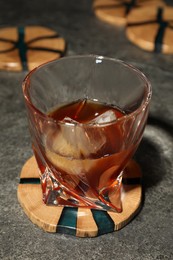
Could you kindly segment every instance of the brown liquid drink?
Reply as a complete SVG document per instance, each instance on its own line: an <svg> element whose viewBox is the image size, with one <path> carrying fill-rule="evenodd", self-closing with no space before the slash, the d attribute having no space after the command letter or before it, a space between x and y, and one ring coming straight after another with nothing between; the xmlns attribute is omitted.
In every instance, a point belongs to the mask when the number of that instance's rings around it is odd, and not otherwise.
<svg viewBox="0 0 173 260"><path fill-rule="evenodd" d="M117 120L126 115L120 110L120 109L88 100L83 99L52 110L48 115L50 117L63 123L57 129L48 129L45 139L45 151L43 152L48 165L52 165L51 169L54 175L55 179L59 180L61 184L74 193L76 197L76 201L70 198L71 193L69 192L68 204L78 204L78 197L86 197L85 206L89 206L96 203L99 205L106 201L107 207L111 206L111 200L117 201L117 211L121 211L120 192L119 193L120 187L118 182L121 180L121 172L128 160L134 150L135 146L130 149L125 149L123 134L121 127ZM113 125L109 123L114 121L117 123ZM87 198L90 201L87 205Z"/></svg>

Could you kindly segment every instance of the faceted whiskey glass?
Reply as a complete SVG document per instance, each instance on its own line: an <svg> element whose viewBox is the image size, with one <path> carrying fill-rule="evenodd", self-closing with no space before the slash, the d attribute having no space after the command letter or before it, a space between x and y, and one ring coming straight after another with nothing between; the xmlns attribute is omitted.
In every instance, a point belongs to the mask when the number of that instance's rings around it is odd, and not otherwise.
<svg viewBox="0 0 173 260"><path fill-rule="evenodd" d="M40 66L29 73L26 77L23 83L23 91L26 105L33 150L38 166L40 176L43 198L44 203L48 205L93 208L103 210L109 210L120 212L123 210L121 200L123 171L127 164L134 154L141 140L148 115L150 99L151 99L151 86L149 82L142 72L130 65L122 61L110 58L94 55L88 55L84 56L79 56L67 57L49 62Z"/></svg>

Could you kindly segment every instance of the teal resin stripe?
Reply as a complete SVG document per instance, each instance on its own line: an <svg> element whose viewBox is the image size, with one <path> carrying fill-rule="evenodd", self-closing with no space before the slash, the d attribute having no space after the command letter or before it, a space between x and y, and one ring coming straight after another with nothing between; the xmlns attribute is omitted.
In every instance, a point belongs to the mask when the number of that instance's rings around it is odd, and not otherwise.
<svg viewBox="0 0 173 260"><path fill-rule="evenodd" d="M58 222L56 231L57 233L73 235L76 236L77 219L78 209L77 207L64 207L60 218Z"/></svg>
<svg viewBox="0 0 173 260"><path fill-rule="evenodd" d="M24 27L18 27L18 40L15 44L15 47L18 48L19 52L20 60L21 58L22 67L24 71L28 70L27 61L27 46L24 40L25 38L25 34Z"/></svg>
<svg viewBox="0 0 173 260"><path fill-rule="evenodd" d="M168 25L168 22L165 22L163 18L163 8L158 8L157 19L157 21L159 25L159 29L157 34L155 38L155 47L154 51L158 53L162 51L163 37L164 39L165 30Z"/></svg>
<svg viewBox="0 0 173 260"><path fill-rule="evenodd" d="M19 184L40 184L40 178L20 178L20 180Z"/></svg>
<svg viewBox="0 0 173 260"><path fill-rule="evenodd" d="M115 229L115 224L114 222L107 212L105 211L93 209L91 209L92 214L98 228L98 234L97 234L98 236L106 233L113 232Z"/></svg>

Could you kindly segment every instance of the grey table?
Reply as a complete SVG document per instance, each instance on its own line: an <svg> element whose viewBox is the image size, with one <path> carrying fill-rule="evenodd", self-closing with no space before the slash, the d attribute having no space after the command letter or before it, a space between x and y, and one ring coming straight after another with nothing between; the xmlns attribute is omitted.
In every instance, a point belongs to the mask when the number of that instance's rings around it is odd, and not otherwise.
<svg viewBox="0 0 173 260"><path fill-rule="evenodd" d="M22 95L21 84L26 73L0 72L0 145L0 157L1 161L0 176L0 259L22 259L26 260L33 259L81 259L159 259L173 259L173 232L172 225L173 215L172 211L173 191L173 164L172 160L173 148L173 61L173 55L164 55L145 52L133 45L126 39L124 28L114 27L98 20L94 15L91 8L92 0L47 0L27 1L17 0L6 1L0 0L0 26L15 25L32 25L39 24L50 27L60 33L68 41L68 49L66 55L83 54L93 53L118 58L131 63L143 71L151 81L153 89L153 95L149 119L142 142L136 154L136 159L141 165L144 175L143 179L145 192L143 208L138 216L128 225L120 231L90 239L84 239L58 234L50 234L43 231L30 222L19 205L16 194L20 171L23 164L32 154L24 104Z"/></svg>

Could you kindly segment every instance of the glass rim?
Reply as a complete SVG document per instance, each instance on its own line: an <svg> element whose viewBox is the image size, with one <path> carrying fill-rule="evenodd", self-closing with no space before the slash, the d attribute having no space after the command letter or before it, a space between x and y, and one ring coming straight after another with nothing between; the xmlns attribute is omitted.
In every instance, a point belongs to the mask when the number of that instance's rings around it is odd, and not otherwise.
<svg viewBox="0 0 173 260"><path fill-rule="evenodd" d="M55 59L44 63L35 68L28 73L25 77L22 83L23 92L24 98L27 104L28 105L38 114L47 121L62 125L68 125L75 126L76 124L81 125L90 126L88 127L95 126L104 126L114 124L118 122L126 120L136 115L143 110L145 110L151 99L152 93L152 89L150 81L147 78L141 71L134 66L130 64L119 59L113 58L108 57L100 55L89 54L87 55L75 55L71 56L63 57L59 59ZM99 123L80 123L78 122L74 123L68 122L64 122L61 120L57 120L51 117L47 114L40 111L32 102L28 92L27 91L30 85L30 79L34 73L50 64L58 62L61 62L62 59L72 59L79 58L77 59L84 58L90 58L88 57L94 58L103 59L115 62L129 68L129 69L134 71L143 81L144 82L147 89L146 94L143 99L142 102L138 108L128 114L125 114L121 117L116 119L109 122Z"/></svg>

